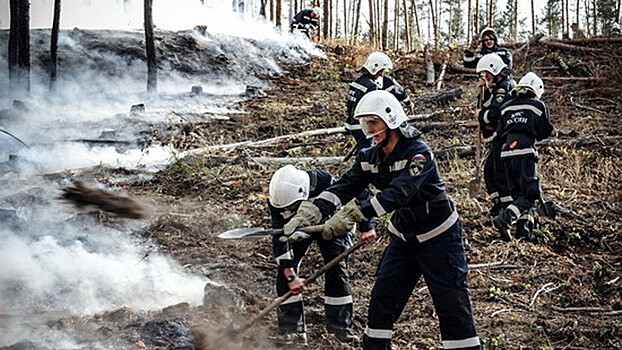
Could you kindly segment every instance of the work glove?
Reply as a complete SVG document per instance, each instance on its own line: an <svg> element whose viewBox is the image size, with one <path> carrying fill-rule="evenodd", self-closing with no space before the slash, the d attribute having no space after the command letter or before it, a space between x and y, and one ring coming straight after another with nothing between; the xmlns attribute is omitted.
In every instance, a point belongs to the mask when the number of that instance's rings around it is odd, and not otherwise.
<svg viewBox="0 0 622 350"><path fill-rule="evenodd" d="M367 220L358 205L356 199L353 199L345 205L327 221L324 224L322 235L325 240L330 240L335 236L339 236L345 234L353 229L355 224L362 221Z"/></svg>
<svg viewBox="0 0 622 350"><path fill-rule="evenodd" d="M283 230L286 240L290 240L290 236L294 236L293 235L299 227L304 227L308 226L317 225L321 221L322 215L318 207L312 203L308 201L303 201L300 205L295 215L284 225Z"/></svg>
<svg viewBox="0 0 622 350"><path fill-rule="evenodd" d="M296 231L289 236L283 236L279 237L279 241L284 242L289 242L293 243L301 241L310 237L310 234L307 233L302 231Z"/></svg>

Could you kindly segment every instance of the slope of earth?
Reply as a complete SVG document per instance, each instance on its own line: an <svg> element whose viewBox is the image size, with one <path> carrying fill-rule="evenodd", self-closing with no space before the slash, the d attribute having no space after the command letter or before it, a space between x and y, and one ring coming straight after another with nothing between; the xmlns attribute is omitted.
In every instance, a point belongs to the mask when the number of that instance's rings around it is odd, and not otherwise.
<svg viewBox="0 0 622 350"><path fill-rule="evenodd" d="M622 99L609 88L608 77L618 83L622 81L618 67L622 63L620 46L606 46L608 60L603 61L591 53L562 51L538 45L516 56L516 79L532 69L545 78L545 101L551 110L551 118L557 129L553 139L569 141L542 147L539 168L545 193L561 207L562 211L556 220L540 217L536 243L502 242L492 228L487 213L488 203L484 194L470 197L467 185L473 175L473 159L450 153L440 159L440 168L463 217L471 268L470 285L478 327L485 347L489 349L569 348L578 349L612 349L621 347L620 296L620 170L619 126L611 117L622 112ZM171 207L170 214L161 216L149 235L184 263L206 267L209 277L224 284L245 301L244 309L229 310L238 317L250 318L273 299L275 268L269 240L222 241L215 237L222 230L239 226L269 226L267 207L267 185L271 175L282 163L262 163L253 157L318 157L345 156L353 145L351 139L342 133L315 137L298 137L267 145L207 152L198 157L185 158L167 171L160 173L153 182L132 190L138 195L148 196ZM329 59L312 61L305 65L288 67L290 74L275 80L267 98L247 101L241 107L249 113L235 116L228 122L199 125L187 132L202 136L202 145L262 139L316 129L340 126L344 119L349 70L358 68L369 50L331 45L324 47ZM425 283L421 281L396 326L394 349L438 349L438 324ZM374 269L389 238L384 237L379 241L356 252L349 261L355 304L354 331L360 336L365 326L366 308L374 278ZM449 71L444 81L448 88L463 87L463 97L439 106L418 106L418 114L441 110L434 121L471 120L475 92L474 75ZM306 311L310 343L309 349L348 349L328 335L323 328L322 280L306 294ZM435 91L424 84L425 78L421 63L407 58L423 56L417 53L402 55L395 53L399 79L414 97ZM455 126L428 130L424 136L433 149L475 144L474 130ZM235 344L251 341L256 345L258 333L265 340L260 347L271 348L276 329L274 312L255 325L252 333ZM297 165L317 168L339 174L353 161L333 163L303 162ZM308 275L323 265L319 254L313 248L302 266L302 275ZM198 329L209 329L224 322L204 313ZM572 63L569 70L555 64L563 59ZM458 53L453 52L451 60L459 64ZM172 212L184 212L184 216L175 216Z"/></svg>
<svg viewBox="0 0 622 350"><path fill-rule="evenodd" d="M517 80L530 69L545 77L545 100L557 130L552 139L565 141L541 147L539 169L545 194L560 206L561 212L557 219L540 218L536 243L502 242L491 226L485 194L470 196L468 186L474 175L474 157L458 152L447 151L439 159L440 170L463 218L469 258L471 295L480 334L485 349L616 349L621 347L620 218L621 171L619 127L613 117L622 113L622 99L610 86L619 86L622 51L619 44L599 44L607 51L606 60L593 52L567 51L545 46L534 46L515 55ZM273 311L236 338L225 333L249 320L274 299L276 266L268 239L218 240L217 234L232 227L268 226L267 189L271 174L283 164L283 159L271 163L262 160L275 157L300 158L298 166L323 169L337 175L346 170L353 161L308 161L308 157L344 157L354 145L349 136L337 132L315 136L299 136L272 143L213 149L183 158L149 182L131 187L130 192L154 208L152 223L142 234L156 242L160 250L173 255L186 269L209 277L215 284L207 286L204 306L176 305L156 313L140 314L124 309L97 316L89 320L69 319L56 326L72 325L77 329L99 327L103 339L122 338L133 344L128 348L275 349L276 319ZM184 125L179 138L165 140L180 150L268 138L311 130L341 126L345 118L345 98L353 70L358 68L370 50L331 44L322 47L329 58L287 67L290 74L273 79L267 98L246 100L239 107L248 113L231 115L229 120ZM416 113L430 117L414 123L424 131L425 140L436 150L476 144L475 130L455 122L473 120L476 75L449 70L443 82L447 88L463 87L462 97L434 105L418 105ZM393 341L395 349L436 349L440 347L438 322L424 281L420 281L396 326ZM384 219L378 231L384 236L377 242L361 249L348 259L355 309L354 332L362 337L375 269L388 239ZM305 295L309 345L289 349L350 349L324 331L322 278ZM436 90L426 84L420 51L407 54L393 53L398 79L414 98ZM308 276L324 264L314 247L303 262L301 276ZM450 63L459 64L459 52L437 52L432 54L441 60L449 53ZM444 122L431 129L426 121ZM188 342L188 333L194 334L194 346ZM558 66L561 58L569 68Z"/></svg>

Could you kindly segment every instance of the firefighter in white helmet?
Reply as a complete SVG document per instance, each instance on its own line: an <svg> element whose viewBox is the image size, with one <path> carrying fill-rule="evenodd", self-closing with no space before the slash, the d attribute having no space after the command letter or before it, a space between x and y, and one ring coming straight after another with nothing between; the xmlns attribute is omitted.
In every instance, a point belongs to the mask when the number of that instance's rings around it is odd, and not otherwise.
<svg viewBox="0 0 622 350"><path fill-rule="evenodd" d="M542 198L540 185L536 167L538 155L535 143L550 136L553 130L548 109L540 99L544 89L543 82L534 72L528 72L519 82L514 91L517 96L500 107L500 120L497 132L503 144L500 154L501 163L505 170L506 179L510 193L514 200L510 205L493 220L494 225L499 231L503 240L511 240L510 229L511 225L516 224L516 238L531 241L535 240L532 230L534 225L534 203Z"/></svg>
<svg viewBox="0 0 622 350"><path fill-rule="evenodd" d="M366 136L375 140L375 145L360 151L353 166L336 182L316 198L304 212L298 212L284 228L284 235L293 234L300 224L315 224L336 211L324 224L325 237L345 235L355 222L392 213L388 227L391 238L381 259L368 310L368 322L363 339L363 350L389 350L394 326L419 279L424 277L440 321L441 338L444 348L461 349L480 349L480 344L473 316L467 285L468 266L463 245L461 221L452 201L446 193L445 183L441 178L431 148L421 139L419 131L406 122L407 117L399 101L390 92L379 90L370 92L362 97L353 115L361 121L362 129ZM379 191L374 196L364 200L355 199L356 194L371 184ZM375 231L361 235L361 240L368 244L376 241Z"/></svg>
<svg viewBox="0 0 622 350"><path fill-rule="evenodd" d="M480 93L477 99L482 101L482 106L475 111L475 116L478 120L484 144L489 150L484 166L484 177L485 187L492 203L490 214L493 219L501 210L512 202L503 168L500 163L500 155L502 143L501 139L497 137L497 130L500 114L500 106L511 99L511 92L517 84L510 76L512 72L497 54L488 54L481 58L477 65L477 71L480 75L478 82Z"/></svg>
<svg viewBox="0 0 622 350"><path fill-rule="evenodd" d="M319 7L315 7L312 9L305 9L297 13L294 17L292 23L290 27L290 32L299 31L303 33L311 40L313 36L314 31L319 27L319 19L321 15L321 10Z"/></svg>
<svg viewBox="0 0 622 350"><path fill-rule="evenodd" d="M347 100L347 109L348 117L346 121L346 129L354 138L357 142L357 150L371 146L371 140L366 138L363 133L359 121L353 117L354 110L361 98L368 92L378 90L385 90L390 92L412 112L414 106L404 88L392 77L384 74L394 68L390 58L385 54L381 52L372 52L367 58L360 71L363 74L350 84Z"/></svg>
<svg viewBox="0 0 622 350"><path fill-rule="evenodd" d="M273 237L273 252L278 265L276 284L278 297L292 290L294 295L277 308L278 327L279 333L276 340L281 344L306 344L306 327L301 293L305 291L304 279L298 277L301 261L313 241L315 241L325 262L328 262L352 246L354 237L354 232L324 240L321 233L306 234L299 231L288 237ZM308 207L313 205L307 200L313 198L330 186L335 180L331 174L320 170L300 170L290 164L276 171L271 178L269 189L269 206L273 228L282 228L298 212L308 212ZM338 265L327 272L325 276L325 306L327 331L343 342L350 343L358 340L352 333L353 304L347 269L347 260L343 259ZM374 221L360 223L359 229L363 232L374 231ZM367 198L370 193L366 190L361 193L362 198ZM300 222L301 226L308 226L308 223Z"/></svg>
<svg viewBox="0 0 622 350"><path fill-rule="evenodd" d="M481 32L479 38L474 38L469 47L464 50L463 63L465 68L476 68L478 61L484 56L491 53L497 54L509 68L512 68L513 60L511 51L506 48L499 47L498 44L497 33L492 27L486 27ZM481 49L476 52L479 43L481 43Z"/></svg>

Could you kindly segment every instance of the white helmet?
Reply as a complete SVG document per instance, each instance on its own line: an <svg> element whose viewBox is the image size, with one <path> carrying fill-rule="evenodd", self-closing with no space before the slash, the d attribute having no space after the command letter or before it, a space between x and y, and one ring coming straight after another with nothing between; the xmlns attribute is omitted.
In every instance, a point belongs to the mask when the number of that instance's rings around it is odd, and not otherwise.
<svg viewBox="0 0 622 350"><path fill-rule="evenodd" d="M543 83L542 79L532 72L529 72L522 77L516 87L516 91L520 93L520 92L531 91L535 94L538 99L540 98L544 91Z"/></svg>
<svg viewBox="0 0 622 350"><path fill-rule="evenodd" d="M503 61L500 56L494 53L492 53L483 56L478 62L476 68L477 73L480 73L484 71L487 71L495 76L501 73L501 71L507 66Z"/></svg>
<svg viewBox="0 0 622 350"><path fill-rule="evenodd" d="M312 11L315 15L316 17L320 17L321 15L321 8L319 7L314 7L312 10Z"/></svg>
<svg viewBox="0 0 622 350"><path fill-rule="evenodd" d="M403 123L407 121L407 117L400 103L394 95L387 91L383 90L374 90L364 95L356 106L353 117L357 119L367 116L376 116L382 119L389 129L398 129ZM362 130L368 138L374 136L366 129L366 123L361 123Z"/></svg>
<svg viewBox="0 0 622 350"><path fill-rule="evenodd" d="M292 165L286 165L275 172L272 177L269 186L269 201L271 205L277 208L285 208L297 201L302 200L307 200L309 196L310 180L309 176L305 171L297 169Z"/></svg>
<svg viewBox="0 0 622 350"><path fill-rule="evenodd" d="M484 35L492 35L496 42L497 36L497 34L495 30L491 27L487 27L483 29L480 34L480 39L482 39Z"/></svg>
<svg viewBox="0 0 622 350"><path fill-rule="evenodd" d="M381 52L372 52L367 58L363 66L370 74L375 75L379 71L383 69L388 70L394 69L390 58L385 54Z"/></svg>

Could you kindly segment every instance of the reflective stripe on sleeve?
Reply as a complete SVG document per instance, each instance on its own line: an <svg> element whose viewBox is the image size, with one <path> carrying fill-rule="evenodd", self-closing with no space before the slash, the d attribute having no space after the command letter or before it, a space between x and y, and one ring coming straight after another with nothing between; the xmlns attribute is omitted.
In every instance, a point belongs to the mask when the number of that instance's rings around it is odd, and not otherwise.
<svg viewBox="0 0 622 350"><path fill-rule="evenodd" d="M370 171L373 173L378 173L378 166L367 162L361 162L360 165L363 171Z"/></svg>
<svg viewBox="0 0 622 350"><path fill-rule="evenodd" d="M458 340L443 340L442 343L444 349L458 349L479 346L480 342L479 337L476 336L474 337Z"/></svg>
<svg viewBox="0 0 622 350"><path fill-rule="evenodd" d="M458 212L455 210L442 224L431 230L425 233L416 236L418 241L421 243L433 238L444 232L448 229L458 220L459 216Z"/></svg>
<svg viewBox="0 0 622 350"><path fill-rule="evenodd" d="M391 86L383 90L390 92L394 90L395 90L395 85L391 85Z"/></svg>
<svg viewBox="0 0 622 350"><path fill-rule="evenodd" d="M528 212L519 217L519 220L525 220L531 223L534 223L535 221L534 217Z"/></svg>
<svg viewBox="0 0 622 350"><path fill-rule="evenodd" d="M486 124L490 124L490 122L488 118L488 116L489 110L487 110L484 112L483 119Z"/></svg>
<svg viewBox="0 0 622 350"><path fill-rule="evenodd" d="M391 339L393 330L381 329L374 329L367 327L366 328L364 334L371 338L390 339Z"/></svg>
<svg viewBox="0 0 622 350"><path fill-rule="evenodd" d="M380 203L377 197L375 196L371 198L370 202L377 216L385 215L386 211Z"/></svg>
<svg viewBox="0 0 622 350"><path fill-rule="evenodd" d="M337 209L341 207L342 203L338 196L336 196L333 192L324 191L316 198L321 199L323 199L333 204Z"/></svg>
<svg viewBox="0 0 622 350"><path fill-rule="evenodd" d="M403 170L406 166L408 162L408 159L403 159L392 164L389 169L392 172Z"/></svg>
<svg viewBox="0 0 622 350"><path fill-rule="evenodd" d="M291 249L289 250L283 254L275 258L277 264L280 264L280 261L287 260L293 260L293 252Z"/></svg>
<svg viewBox="0 0 622 350"><path fill-rule="evenodd" d="M325 296L324 299L324 303L327 305L343 305L352 304L353 300L351 295L346 295L348 296L337 297L333 297Z"/></svg>
<svg viewBox="0 0 622 350"><path fill-rule="evenodd" d="M503 203L513 202L513 197L511 196L502 196L504 197L500 197L500 201Z"/></svg>
<svg viewBox="0 0 622 350"><path fill-rule="evenodd" d="M283 302L281 305L291 304L292 303L301 302L302 300L302 294L297 294L299 295L293 295Z"/></svg>
<svg viewBox="0 0 622 350"><path fill-rule="evenodd" d="M494 140L494 139L497 135L497 134L496 130L491 136L482 140L484 143L488 143Z"/></svg>
<svg viewBox="0 0 622 350"><path fill-rule="evenodd" d="M513 212L517 218L520 217L521 214L519 208L514 205L515 204L511 204L506 208L509 210Z"/></svg>
<svg viewBox="0 0 622 350"><path fill-rule="evenodd" d="M467 62L472 62L477 58L474 56L469 57L465 55L463 58L464 61Z"/></svg>
<svg viewBox="0 0 622 350"><path fill-rule="evenodd" d="M350 86L358 90L363 92L363 93L367 92L368 88L356 82L352 82L351 84L350 82Z"/></svg>
<svg viewBox="0 0 622 350"><path fill-rule="evenodd" d="M494 199L495 199L499 197L499 193L498 192L494 192L490 194L489 199L493 200Z"/></svg>
<svg viewBox="0 0 622 350"><path fill-rule="evenodd" d="M500 157L503 158L520 156L527 155L532 155L537 156L538 154L537 150L533 148L527 148L523 149L509 150L502 151Z"/></svg>
<svg viewBox="0 0 622 350"><path fill-rule="evenodd" d="M534 106L526 104L521 104L523 105L515 105L509 106L505 108L501 111L501 114L505 114L507 112L519 110L523 110L527 109L531 111L537 115L537 116L541 116L543 112L543 111Z"/></svg>

